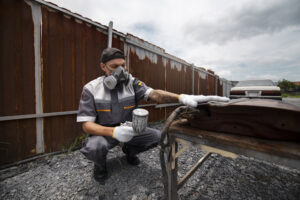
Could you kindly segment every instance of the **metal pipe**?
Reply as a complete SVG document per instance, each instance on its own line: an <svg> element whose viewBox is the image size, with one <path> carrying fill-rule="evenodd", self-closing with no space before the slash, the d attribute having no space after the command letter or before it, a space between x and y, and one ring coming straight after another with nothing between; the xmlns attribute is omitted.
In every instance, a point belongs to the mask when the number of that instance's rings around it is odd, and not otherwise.
<svg viewBox="0 0 300 200"><path fill-rule="evenodd" d="M21 115L8 116L0 117L0 121L21 120L24 119L26 119L40 118L47 117L52 117L66 115L70 115L77 114L78 111L76 109L75 111L71 111L57 112L33 114ZM169 104L150 104L138 105L139 108L151 107L153 106L156 108L160 108L167 107L178 106L182 104L175 103L171 103Z"/></svg>
<svg viewBox="0 0 300 200"><path fill-rule="evenodd" d="M30 6L31 6L33 22L34 22L34 46L35 68L35 100L36 114L42 114L43 112L43 108L42 87L42 69L41 54L42 28L42 14L41 5L39 4L34 3L30 1L27 1ZM43 132L44 128L43 118L38 118L36 121L36 152L37 154L42 153L44 153L45 149L44 144L44 136Z"/></svg>
<svg viewBox="0 0 300 200"><path fill-rule="evenodd" d="M219 77L217 76L215 76L215 95L218 95L218 81Z"/></svg>
<svg viewBox="0 0 300 200"><path fill-rule="evenodd" d="M66 150L61 150L63 151L58 151L44 154L40 154L36 156L29 158L19 161L9 164L3 165L0 166L0 172L4 172L8 168L16 166L30 162L34 161L35 160L49 156L53 156L59 154L65 153L68 151ZM77 150L80 148L77 148L73 150Z"/></svg>
<svg viewBox="0 0 300 200"><path fill-rule="evenodd" d="M179 106L183 104L177 103L169 103L167 104L157 104L156 103L155 108L162 108L166 107Z"/></svg>
<svg viewBox="0 0 300 200"><path fill-rule="evenodd" d="M112 46L112 40L113 32L112 34L113 26L113 22L111 21L109 22L108 35L108 48L111 48Z"/></svg>
<svg viewBox="0 0 300 200"><path fill-rule="evenodd" d="M0 117L0 121L7 121L14 120L27 119L38 118L49 117L65 115L77 114L77 111L68 111L64 112L58 112L46 113L34 114L20 115L10 116Z"/></svg>

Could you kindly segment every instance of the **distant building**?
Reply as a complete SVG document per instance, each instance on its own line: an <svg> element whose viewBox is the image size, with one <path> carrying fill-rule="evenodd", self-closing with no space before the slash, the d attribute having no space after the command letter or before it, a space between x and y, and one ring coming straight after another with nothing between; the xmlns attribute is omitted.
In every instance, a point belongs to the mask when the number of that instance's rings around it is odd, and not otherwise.
<svg viewBox="0 0 300 200"><path fill-rule="evenodd" d="M294 85L300 86L300 81L297 81L292 83L296 84Z"/></svg>

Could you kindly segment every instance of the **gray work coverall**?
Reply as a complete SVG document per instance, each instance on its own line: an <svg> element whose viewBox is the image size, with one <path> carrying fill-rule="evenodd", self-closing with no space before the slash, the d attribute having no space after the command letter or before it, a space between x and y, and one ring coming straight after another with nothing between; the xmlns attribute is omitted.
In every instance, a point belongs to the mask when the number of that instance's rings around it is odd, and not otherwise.
<svg viewBox="0 0 300 200"><path fill-rule="evenodd" d="M112 127L117 126L126 121L132 121L132 112L134 108L136 108L138 101L143 98L147 100L150 93L153 89L147 86L142 82L130 75L129 82L125 85L121 85L113 90L108 90L103 83L105 76L102 76L86 84L83 88L82 95L80 101L77 117L77 122L85 122L90 121L104 126L108 126ZM119 141L111 137L90 135L83 143L81 151L86 157L88 159L94 161L97 165L101 166L105 165L106 156L109 150L119 144ZM161 136L161 132L155 129L149 128L148 126L144 132L134 137L129 142L124 143L130 155L134 155L147 150L157 145Z"/></svg>

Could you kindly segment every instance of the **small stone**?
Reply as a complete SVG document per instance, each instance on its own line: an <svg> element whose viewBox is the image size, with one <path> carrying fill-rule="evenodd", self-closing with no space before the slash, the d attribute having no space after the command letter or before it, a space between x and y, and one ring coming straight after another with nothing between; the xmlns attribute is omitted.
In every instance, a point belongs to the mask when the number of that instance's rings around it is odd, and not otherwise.
<svg viewBox="0 0 300 200"><path fill-rule="evenodd" d="M87 162L83 161L81 161L81 165L84 167L85 167L89 164Z"/></svg>

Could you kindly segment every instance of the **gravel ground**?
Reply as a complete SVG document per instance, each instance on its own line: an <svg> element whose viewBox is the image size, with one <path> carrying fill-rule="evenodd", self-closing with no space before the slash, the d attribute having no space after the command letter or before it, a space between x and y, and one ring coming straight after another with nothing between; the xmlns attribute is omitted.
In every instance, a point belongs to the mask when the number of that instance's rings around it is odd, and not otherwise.
<svg viewBox="0 0 300 200"><path fill-rule="evenodd" d="M92 179L93 163L87 160L78 150L68 154L62 154L53 156L49 156L35 161L0 171L0 199L85 199L134 200L163 199L163 185L161 181L161 173L158 148L152 149L139 155L142 163L138 166L131 166L127 164L126 159L119 146L117 146L108 153L108 166L109 178L105 185L100 185ZM179 199L262 199L300 199L300 171L290 169L264 162L244 157L239 157L235 160L223 157L213 153L179 191ZM194 147L193 147L179 158L179 178L205 153ZM150 125L154 127L162 130L163 123Z"/></svg>

